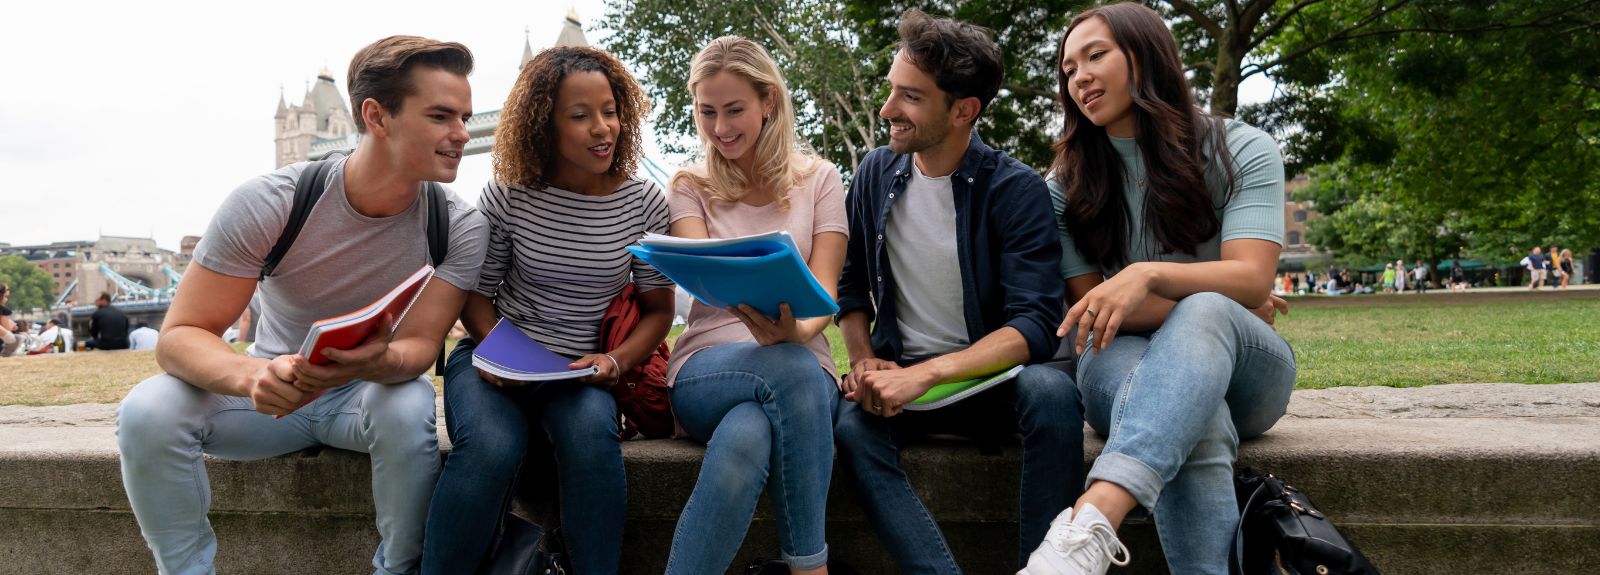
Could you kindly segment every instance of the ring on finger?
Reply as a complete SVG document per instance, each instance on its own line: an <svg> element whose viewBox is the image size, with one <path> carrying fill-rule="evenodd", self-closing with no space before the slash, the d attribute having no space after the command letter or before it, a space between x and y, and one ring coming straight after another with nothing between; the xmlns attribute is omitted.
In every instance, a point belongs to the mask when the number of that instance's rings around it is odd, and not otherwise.
<svg viewBox="0 0 1600 575"><path fill-rule="evenodd" d="M1097 316L1097 311L1091 308L1086 308L1085 311L1088 315L1092 317Z"/></svg>

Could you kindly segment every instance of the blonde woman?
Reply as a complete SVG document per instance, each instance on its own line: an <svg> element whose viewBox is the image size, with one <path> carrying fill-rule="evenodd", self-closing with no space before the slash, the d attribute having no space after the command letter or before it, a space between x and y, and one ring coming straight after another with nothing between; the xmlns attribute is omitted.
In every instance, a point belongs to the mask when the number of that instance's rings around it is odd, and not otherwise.
<svg viewBox="0 0 1600 575"><path fill-rule="evenodd" d="M1570 249L1562 249L1559 254L1559 258L1554 267L1561 272L1561 282L1559 286L1560 289L1565 289L1570 282L1575 270Z"/></svg>
<svg viewBox="0 0 1600 575"><path fill-rule="evenodd" d="M675 414L687 434L708 445L699 480L678 521L666 572L694 574L725 572L742 542L762 491L770 482L783 559L792 573L826 573L825 506L833 459L832 414L839 396L834 365L823 331L830 317L794 318L784 305L781 317L771 319L748 307L715 310L697 301L691 307L687 328L677 342L668 371ZM723 238L780 230L789 232L814 276L831 296L836 296L848 234L841 177L837 168L805 149L795 134L794 113L785 83L772 58L761 46L740 37L714 39L694 59L688 84L706 162L683 170L671 181L671 233L686 238Z"/></svg>

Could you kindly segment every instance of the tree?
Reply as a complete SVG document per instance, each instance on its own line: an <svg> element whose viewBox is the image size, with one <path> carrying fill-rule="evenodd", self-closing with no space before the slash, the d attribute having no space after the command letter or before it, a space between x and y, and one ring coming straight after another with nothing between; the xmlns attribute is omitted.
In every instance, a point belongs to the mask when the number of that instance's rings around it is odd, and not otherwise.
<svg viewBox="0 0 1600 575"><path fill-rule="evenodd" d="M1343 255L1366 257L1393 250L1393 241L1438 255L1452 255L1457 251L1499 263L1535 244L1600 246L1600 219L1591 206L1600 205L1600 80L1599 16L1559 11L1568 4L1554 0L1521 0L1515 3L1458 4L1447 17L1458 25L1485 28L1466 32L1396 35L1326 50L1319 65L1329 71L1322 80L1308 73L1306 83L1290 83L1287 98L1272 104L1277 114L1299 115L1298 132L1287 139L1291 155L1303 164L1322 163L1325 167L1311 170L1314 183L1301 195L1329 217L1312 225L1310 240ZM1429 23L1417 13L1395 17L1392 26L1424 29ZM1286 124L1263 123L1281 130Z"/></svg>
<svg viewBox="0 0 1600 575"><path fill-rule="evenodd" d="M55 295L55 284L50 275L22 257L13 255L0 257L0 281L10 286L11 294L7 307L18 309L44 308L53 303Z"/></svg>
<svg viewBox="0 0 1600 575"><path fill-rule="evenodd" d="M605 47L635 68L657 107L656 131L665 138L696 135L686 84L692 58L710 39L731 34L749 38L769 49L783 71L795 101L800 133L819 153L849 173L865 154L884 142L885 123L876 115L888 93L884 78L893 55L898 15L912 5L994 29L1006 63L1006 81L1000 94L980 118L979 131L988 143L1039 169L1049 165L1055 117L1055 43L1070 14L1084 0L980 0L965 2L899 2L884 0L709 0L697 4L694 14L685 14L682 3L669 0L623 0L610 4L601 25L611 32ZM667 145L669 152L692 151Z"/></svg>
<svg viewBox="0 0 1600 575"><path fill-rule="evenodd" d="M1262 73L1280 80L1304 79L1297 75L1327 73L1325 53L1331 50L1399 37L1477 33L1526 29L1559 30L1561 21L1592 16L1596 1L1542 2L1541 11L1496 14L1503 19L1480 19L1483 7L1496 3L1471 0L1145 0L1172 24L1197 88L1210 94L1210 110L1215 113L1232 117L1238 110L1238 88L1245 79ZM1500 4L1523 5L1527 2L1508 2Z"/></svg>

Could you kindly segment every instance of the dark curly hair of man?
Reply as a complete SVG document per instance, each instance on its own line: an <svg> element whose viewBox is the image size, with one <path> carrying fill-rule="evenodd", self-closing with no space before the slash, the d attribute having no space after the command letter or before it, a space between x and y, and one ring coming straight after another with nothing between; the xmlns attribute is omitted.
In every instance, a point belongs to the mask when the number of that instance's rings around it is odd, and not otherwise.
<svg viewBox="0 0 1600 575"><path fill-rule="evenodd" d="M556 161L557 150L554 117L557 94L562 80L569 74L584 72L598 72L606 75L616 102L620 127L609 175L631 176L635 171L642 147L641 122L649 113L649 102L643 91L621 62L607 52L590 47L572 47L546 48L525 64L500 114L493 147L493 175L499 182L541 190L545 188Z"/></svg>

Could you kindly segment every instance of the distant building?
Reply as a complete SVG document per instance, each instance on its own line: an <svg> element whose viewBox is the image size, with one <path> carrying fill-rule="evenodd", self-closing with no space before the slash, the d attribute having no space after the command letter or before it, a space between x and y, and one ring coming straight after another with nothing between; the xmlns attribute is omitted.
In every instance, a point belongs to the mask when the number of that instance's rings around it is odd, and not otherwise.
<svg viewBox="0 0 1600 575"><path fill-rule="evenodd" d="M1309 179L1303 174L1285 182L1284 227L1284 247L1280 255L1279 270L1299 271L1304 269L1306 262L1317 256L1317 249L1307 241L1308 222L1322 217L1315 210L1311 202L1301 202L1294 199L1295 193L1310 183Z"/></svg>
<svg viewBox="0 0 1600 575"><path fill-rule="evenodd" d="M168 288L173 280L166 270L178 273L179 255L158 247L153 239L110 236L103 236L95 241L72 241L23 246L0 246L0 255L19 255L50 275L55 283L55 294L66 303L81 305L91 303L99 293L106 292L121 298L132 297L131 291L102 271L108 269L135 285L158 289ZM71 293L61 298L70 289Z"/></svg>
<svg viewBox="0 0 1600 575"><path fill-rule="evenodd" d="M351 111L331 72L324 68L302 98L300 105L289 105L281 92L275 116L276 167L321 158L333 151L353 149L359 142ZM469 140L464 151L467 155L489 152L492 148L493 133L498 121L499 110L477 112L467 123ZM578 14L570 8L554 46L588 46ZM527 37L519 68L536 55Z"/></svg>
<svg viewBox="0 0 1600 575"><path fill-rule="evenodd" d="M353 137L356 132L353 118L331 72L327 68L323 68L298 105L289 105L281 92L275 117L276 168L305 160L309 157L313 146L326 141L342 141Z"/></svg>
<svg viewBox="0 0 1600 575"><path fill-rule="evenodd" d="M173 266L180 275L187 271L187 267L193 258L194 251L202 237L189 235L182 238L180 242L180 250L177 255L176 259L177 265Z"/></svg>

